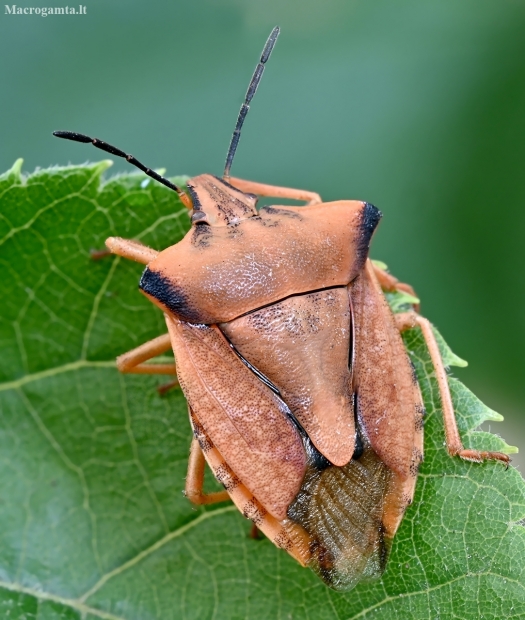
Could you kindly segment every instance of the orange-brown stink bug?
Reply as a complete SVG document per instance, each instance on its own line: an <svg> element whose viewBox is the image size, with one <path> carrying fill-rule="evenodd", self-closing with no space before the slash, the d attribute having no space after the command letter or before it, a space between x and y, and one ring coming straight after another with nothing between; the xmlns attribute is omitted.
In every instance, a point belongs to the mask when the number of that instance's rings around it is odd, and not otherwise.
<svg viewBox="0 0 525 620"><path fill-rule="evenodd" d="M444 367L429 322L414 311L393 316L382 290L411 290L368 260L369 243L382 214L374 206L360 200L323 203L316 193L230 178L229 173L247 111L280 30L275 27L267 41L243 103L229 149L223 179L204 174L187 181L188 194L129 155L101 141L73 132L55 132L58 137L89 143L125 159L176 192L191 213L192 228L179 243L159 252L130 240L110 237L106 243L111 252L147 265L139 285L143 293L164 312L169 332L117 358L121 372L176 374L187 399L193 434L186 485L187 498L198 504L229 500L278 546L283 548L302 564L312 567L330 587L349 590L361 579L378 576L383 572L391 541L414 494L417 471L423 456L423 405L420 390L399 333L419 325L428 345L441 393L448 453L470 460L497 459L508 463L507 455L463 449L458 432ZM257 195L304 200L304 207L275 206L256 209ZM225 489L222 493L202 493L205 460ZM172 347L178 365L144 363Z"/></svg>

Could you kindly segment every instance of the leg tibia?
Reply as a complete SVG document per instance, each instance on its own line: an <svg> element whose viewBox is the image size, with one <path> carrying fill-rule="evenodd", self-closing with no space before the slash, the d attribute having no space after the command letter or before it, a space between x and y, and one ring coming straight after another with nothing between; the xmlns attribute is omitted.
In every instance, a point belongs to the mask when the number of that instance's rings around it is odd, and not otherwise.
<svg viewBox="0 0 525 620"><path fill-rule="evenodd" d="M498 460L508 464L510 460L508 455L498 452L486 452L464 448L460 437L447 378L447 374L439 350L438 345L429 321L413 312L395 314L398 328L402 331L419 326L425 340L432 362L440 393L445 431L447 450L451 456L458 456L466 460L477 462L481 462L488 459Z"/></svg>
<svg viewBox="0 0 525 620"><path fill-rule="evenodd" d="M392 291L396 290L404 292L416 298L418 298L413 288L408 284L400 282L399 280L389 273L376 265L372 262L375 274L383 290Z"/></svg>
<svg viewBox="0 0 525 620"><path fill-rule="evenodd" d="M216 503L231 500L227 491L223 491L206 494L203 493L203 489L205 465L205 459L201 448L197 439L193 438L191 445L185 489L185 496L194 504L199 505Z"/></svg>
<svg viewBox="0 0 525 620"><path fill-rule="evenodd" d="M280 522L266 511L264 507L252 494L230 468L218 450L210 440L194 413L190 411L194 431L205 453L205 457L216 478L225 486L231 499L242 514L253 522L262 533L266 536L277 546L284 549L301 564L305 566L311 558L311 540L309 534L301 527L289 519Z"/></svg>

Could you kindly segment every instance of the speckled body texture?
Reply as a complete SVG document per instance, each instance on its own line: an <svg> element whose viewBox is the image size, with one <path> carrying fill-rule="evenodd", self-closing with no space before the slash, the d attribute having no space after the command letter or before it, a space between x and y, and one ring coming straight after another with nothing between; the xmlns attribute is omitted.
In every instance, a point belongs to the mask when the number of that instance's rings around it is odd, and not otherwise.
<svg viewBox="0 0 525 620"><path fill-rule="evenodd" d="M334 465L346 465L354 453L355 430L349 359L351 332L351 321L347 288L335 288L292 297L220 326L234 347L278 388L281 395L318 450Z"/></svg>
<svg viewBox="0 0 525 620"><path fill-rule="evenodd" d="M404 478L410 477L414 467L414 458L419 465L422 455L413 453L415 444L420 445L420 440L415 436L422 433L421 419L423 407L419 386L391 311L374 274L372 266L368 263L361 274L349 287L353 310L355 340L353 377L357 403L357 416L372 448L388 467Z"/></svg>
<svg viewBox="0 0 525 620"><path fill-rule="evenodd" d="M255 309L283 299L288 296L336 286L344 286L354 279L362 268L366 257L363 251L363 233L370 238L366 233L367 204L357 201L341 201L308 207L264 208L247 217L242 208L235 219L231 213L240 201L236 199L221 210L229 213L228 223L205 224L201 219L179 243L166 249L149 265L142 279L142 288L148 293L151 277L162 278L164 291L157 288L154 297L164 294L164 306L180 319L191 322L209 324L227 322ZM204 184L203 193L209 187L198 177L192 181L195 189Z"/></svg>
<svg viewBox="0 0 525 620"><path fill-rule="evenodd" d="M143 292L164 311L176 360L178 377L189 404L193 429L208 463L241 512L253 520L268 537L303 564L311 566L328 585L347 590L363 579L379 576L384 569L391 540L414 493L417 468L422 457L422 401L398 329L368 259L369 242L381 215L374 206L358 201L341 201L301 207L267 207L257 211L255 198L210 175L201 175L188 182L193 203L192 228L181 242L159 253L149 262L139 284Z"/></svg>
<svg viewBox="0 0 525 620"><path fill-rule="evenodd" d="M219 450L234 472L240 472L246 487L253 493L272 515L279 519L285 518L288 506L299 490L306 469L306 457L302 442L291 420L286 405L242 363L229 346L217 327L176 322L168 319L168 325L178 366L179 380L191 408L195 410L207 434ZM274 484L278 479L282 484Z"/></svg>

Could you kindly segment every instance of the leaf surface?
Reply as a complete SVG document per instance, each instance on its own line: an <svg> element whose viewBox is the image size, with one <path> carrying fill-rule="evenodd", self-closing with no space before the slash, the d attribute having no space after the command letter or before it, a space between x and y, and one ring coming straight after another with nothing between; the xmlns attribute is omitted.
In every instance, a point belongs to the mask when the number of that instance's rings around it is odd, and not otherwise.
<svg viewBox="0 0 525 620"><path fill-rule="evenodd" d="M525 616L525 531L525 484L517 471L497 463L470 464L446 455L438 394L428 355L417 329L404 335L420 381L428 414L425 430L425 456L414 500L397 535L384 579L359 586L348 594L335 593L266 540L249 539L249 524L230 504L194 509L182 495L191 432L181 391L172 391L162 399L154 389L165 379L138 375L121 376L115 369L114 357L166 331L160 312L136 290L142 266L115 257L92 261L89 250L103 248L107 235L135 238L159 250L178 241L190 225L187 213L174 194L134 173L101 184L100 176L109 163L44 170L22 178L19 162L0 179L0 262L2 268L0 330L0 616L20 620L147 620L151 619L400 618L517 618ZM450 384L465 445L475 448L512 451L499 437L473 430L483 421L501 419L453 377ZM442 339L439 344L448 365L460 364Z"/></svg>

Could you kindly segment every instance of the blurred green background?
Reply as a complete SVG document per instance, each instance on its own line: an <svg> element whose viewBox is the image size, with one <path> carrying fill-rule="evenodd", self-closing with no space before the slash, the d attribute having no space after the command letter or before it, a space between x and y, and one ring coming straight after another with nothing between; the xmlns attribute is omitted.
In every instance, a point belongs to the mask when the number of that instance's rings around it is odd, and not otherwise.
<svg viewBox="0 0 525 620"><path fill-rule="evenodd" d="M454 372L491 407L505 415L506 421L491 427L525 452L524 310L525 168L525 2L521 0L411 0L366 2L362 0L199 0L188 1L84 0L88 14L80 16L0 16L0 168L5 171L18 156L25 159L24 169L102 159L105 155L88 146L60 141L50 135L56 129L77 130L103 139L132 153L151 167L167 167L167 174L221 173L228 143L247 84L270 29L278 23L282 33L248 117L233 170L235 176L318 191L325 199L364 198L382 209L384 217L371 254L387 263L394 274L413 285L422 299L422 312L438 326L457 354L468 360L471 366ZM43 6L42 0L31 0L18 6ZM116 161L113 171L127 170L125 162ZM513 462L525 464L519 454Z"/></svg>

